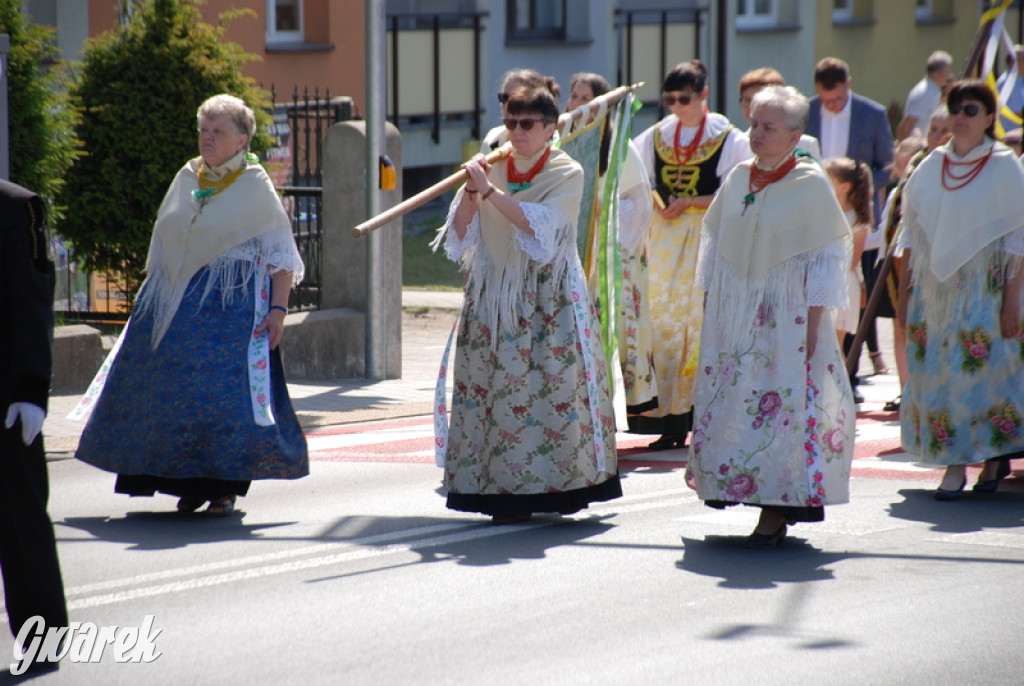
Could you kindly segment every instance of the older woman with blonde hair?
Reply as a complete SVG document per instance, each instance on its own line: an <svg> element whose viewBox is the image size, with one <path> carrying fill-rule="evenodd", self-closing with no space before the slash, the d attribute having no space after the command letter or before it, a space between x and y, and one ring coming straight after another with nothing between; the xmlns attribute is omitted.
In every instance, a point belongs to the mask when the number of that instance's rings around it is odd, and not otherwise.
<svg viewBox="0 0 1024 686"><path fill-rule="evenodd" d="M252 479L301 477L309 473L306 442L290 403L279 353L291 286L301 280L304 271L287 216L270 178L247 148L257 128L253 111L240 99L224 94L208 98L197 111L200 156L189 161L177 172L158 211L148 255L145 279L113 363L99 375L105 379L100 396L84 398L96 403L75 457L118 475L115 491L135 496L151 496L157 491L179 496L177 510L190 513L208 502L207 516L226 516L233 512L237 496L246 494Z"/></svg>
<svg viewBox="0 0 1024 686"><path fill-rule="evenodd" d="M739 164L728 177L704 217L697 279L706 296L694 410L695 425L686 478L707 506L718 508L743 503L761 508L760 520L744 545L754 548L771 548L783 543L789 523L823 521L825 505L848 502L856 411L835 331L831 309L846 304L852 234L822 166L795 152L808 112L807 99L791 87L769 86L755 95L751 107L751 147L757 157Z"/></svg>

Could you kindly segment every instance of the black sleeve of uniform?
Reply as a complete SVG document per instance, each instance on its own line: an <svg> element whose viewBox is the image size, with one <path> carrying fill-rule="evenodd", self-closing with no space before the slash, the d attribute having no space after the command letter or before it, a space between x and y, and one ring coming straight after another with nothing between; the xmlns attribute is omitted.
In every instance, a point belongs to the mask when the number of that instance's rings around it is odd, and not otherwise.
<svg viewBox="0 0 1024 686"><path fill-rule="evenodd" d="M0 251L0 278L3 282L0 292L5 301L0 305L9 346L8 354L0 363L7 366L5 375L9 381L9 402L29 402L46 409L52 368L52 353L54 266L49 257L48 233L45 228L45 207L39 196L32 196L24 202L13 203L11 220L2 232L3 247Z"/></svg>

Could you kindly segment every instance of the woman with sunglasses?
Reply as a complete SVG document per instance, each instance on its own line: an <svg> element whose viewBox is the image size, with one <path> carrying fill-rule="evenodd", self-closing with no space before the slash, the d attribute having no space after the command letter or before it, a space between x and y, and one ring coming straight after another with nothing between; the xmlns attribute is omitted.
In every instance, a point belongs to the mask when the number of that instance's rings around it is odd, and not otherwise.
<svg viewBox="0 0 1024 686"><path fill-rule="evenodd" d="M457 193L433 247L444 242L445 254L467 272L466 297L458 330L450 427L440 398L436 424L438 455L443 461L448 508L491 515L497 524L528 520L534 512L572 513L597 502L621 496L615 445L615 425L602 347L576 247L576 223L583 192L583 170L570 156L550 146L559 112L555 99L545 88L515 90L508 101L506 122L513 151L508 159L490 166L480 154L463 165L469 180Z"/></svg>
<svg viewBox="0 0 1024 686"><path fill-rule="evenodd" d="M666 76L662 85L663 103L672 113L634 140L642 156L655 203L648 244L650 304L654 366L658 376L658 408L628 418L631 432L662 435L649 446L657 450L683 447L691 426L695 373L702 318L702 293L696 288L694 279L702 218L724 178L740 162L751 157L746 135L734 128L724 116L707 111L707 70L698 59L677 65Z"/></svg>
<svg viewBox="0 0 1024 686"><path fill-rule="evenodd" d="M696 287L706 292L706 311L700 344L699 370L694 411L696 420L686 478L707 506L719 509L740 503L761 508L759 522L744 544L751 548L774 548L784 541L789 523L823 521L825 506L847 502L856 418L851 389L835 332L832 310L848 303L847 280L852 259L852 235L825 170L796 147L810 111L807 98L791 87L767 86L752 98L750 145L756 157L734 168L704 218Z"/></svg>
<svg viewBox="0 0 1024 686"><path fill-rule="evenodd" d="M508 116L507 103L511 93L520 88L545 88L550 92L557 104L560 97L560 87L554 78L550 76L545 76L532 69L521 68L507 71L503 76L501 84L497 94L497 99L501 108L502 121ZM481 146L481 152L486 155L496 149L508 140L506 127L502 124L493 128L484 136Z"/></svg>
<svg viewBox="0 0 1024 686"><path fill-rule="evenodd" d="M1022 286L1024 279L1024 171L1012 150L994 140L993 129L998 109L994 92L981 80L953 83L946 98L954 136L923 160L906 183L903 196L903 230L897 242L903 251L898 302L900 320L906 324L907 378L901 401L902 448L929 463L947 467L934 497L938 500L957 500L967 483L966 465L984 461L974 492L993 492L1010 472L1010 458L1024 456L1024 352L1022 348Z"/></svg>

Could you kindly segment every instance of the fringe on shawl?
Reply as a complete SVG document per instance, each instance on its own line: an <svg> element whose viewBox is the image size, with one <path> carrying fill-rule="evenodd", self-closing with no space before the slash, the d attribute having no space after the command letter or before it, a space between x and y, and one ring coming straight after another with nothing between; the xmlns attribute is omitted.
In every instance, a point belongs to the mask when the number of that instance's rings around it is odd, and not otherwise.
<svg viewBox="0 0 1024 686"><path fill-rule="evenodd" d="M971 286L980 283L989 283L990 287L1001 290L1006 281L1015 276L1022 267L1022 254L1024 250L1024 230L1018 230L989 243L969 260L953 275L944 281L939 281L930 270L930 245L926 236L918 229L910 236L911 262L911 286L918 290L919 298L923 304L923 321L944 322L964 320L977 304L970 299Z"/></svg>
<svg viewBox="0 0 1024 686"><path fill-rule="evenodd" d="M298 285L304 277L304 266L294 249L290 231L286 230L289 241L274 240L276 231L272 230L262 236L254 237L220 255L207 265L208 270L203 292L196 309L202 307L211 292L218 287L221 291L222 308L231 304L235 297L248 297L249 287L259 271L267 264L270 274L282 270L292 271L292 286ZM176 282L160 269L147 274L144 288L134 307L139 314L152 314L154 321L151 342L154 351L168 330L184 296L188 290L189 282ZM159 258L160 244L154 243L150 254ZM150 264L162 264L159 259L151 259Z"/></svg>
<svg viewBox="0 0 1024 686"><path fill-rule="evenodd" d="M534 235L514 229L514 236L520 250L514 251L501 275L496 273L497 268L486 249L480 249L479 213L474 214L464 237L460 239L450 231L460 199L458 193L450 206L446 221L429 245L436 252L444 241L446 257L459 263L461 271L469 274L466 290L467 301L475 303L478 316L491 331L491 348L496 350L499 337L504 334L514 334L518 328L520 318L528 319L535 303L530 299L530 294L537 295L539 269L531 269L531 261L550 265L552 283L558 283L564 278L571 251L575 252L575 227L560 210L536 203L522 202L521 207Z"/></svg>
<svg viewBox="0 0 1024 686"><path fill-rule="evenodd" d="M844 307L848 298L847 286L850 258L848 249L840 251L830 244L793 257L771 269L759 280L745 282L734 274L730 265L711 251L704 258L706 241L713 242L715 237L702 231L701 259L698 264L698 284L701 278L707 279L709 306L714 303L717 314L717 326L724 336L727 345L734 345L749 339L756 323L768 323L780 312L804 306ZM715 264L712 273L708 275L711 265L704 263L705 259Z"/></svg>

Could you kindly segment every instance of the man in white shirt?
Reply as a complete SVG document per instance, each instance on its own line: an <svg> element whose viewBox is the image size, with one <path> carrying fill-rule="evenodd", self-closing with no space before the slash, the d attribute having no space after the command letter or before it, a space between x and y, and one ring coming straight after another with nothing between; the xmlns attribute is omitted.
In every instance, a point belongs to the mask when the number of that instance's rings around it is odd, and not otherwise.
<svg viewBox="0 0 1024 686"><path fill-rule="evenodd" d="M897 128L897 139L901 140L910 135L919 123L923 124L940 104L944 90L949 84L953 57L945 51L937 50L930 55L926 64L926 75L909 92L904 109L903 116Z"/></svg>
<svg viewBox="0 0 1024 686"><path fill-rule="evenodd" d="M841 59L830 57L822 59L816 66L814 77L816 95L809 100L810 108L806 132L820 141L823 158L848 157L871 167L875 192L874 217L876 226L880 218L885 189L890 175L888 168L894 157L894 144L886 110L882 105L852 92L849 66ZM867 332L866 342L878 372L885 368L873 322ZM862 252L862 270L869 288L873 287L874 266L877 255L877 250ZM862 402L863 397L856 388L856 367L851 377L856 402ZM848 352L854 336L848 336L844 346L844 353Z"/></svg>
<svg viewBox="0 0 1024 686"><path fill-rule="evenodd" d="M816 65L814 78L816 95L809 99L810 108L807 127L805 133L818 139L823 158L848 157L867 164L872 170L875 193L883 193L889 179L888 165L892 162L894 150L893 139L885 108L876 102L852 92L848 65L842 59L827 57ZM876 221L880 211L880 202L876 201Z"/></svg>

